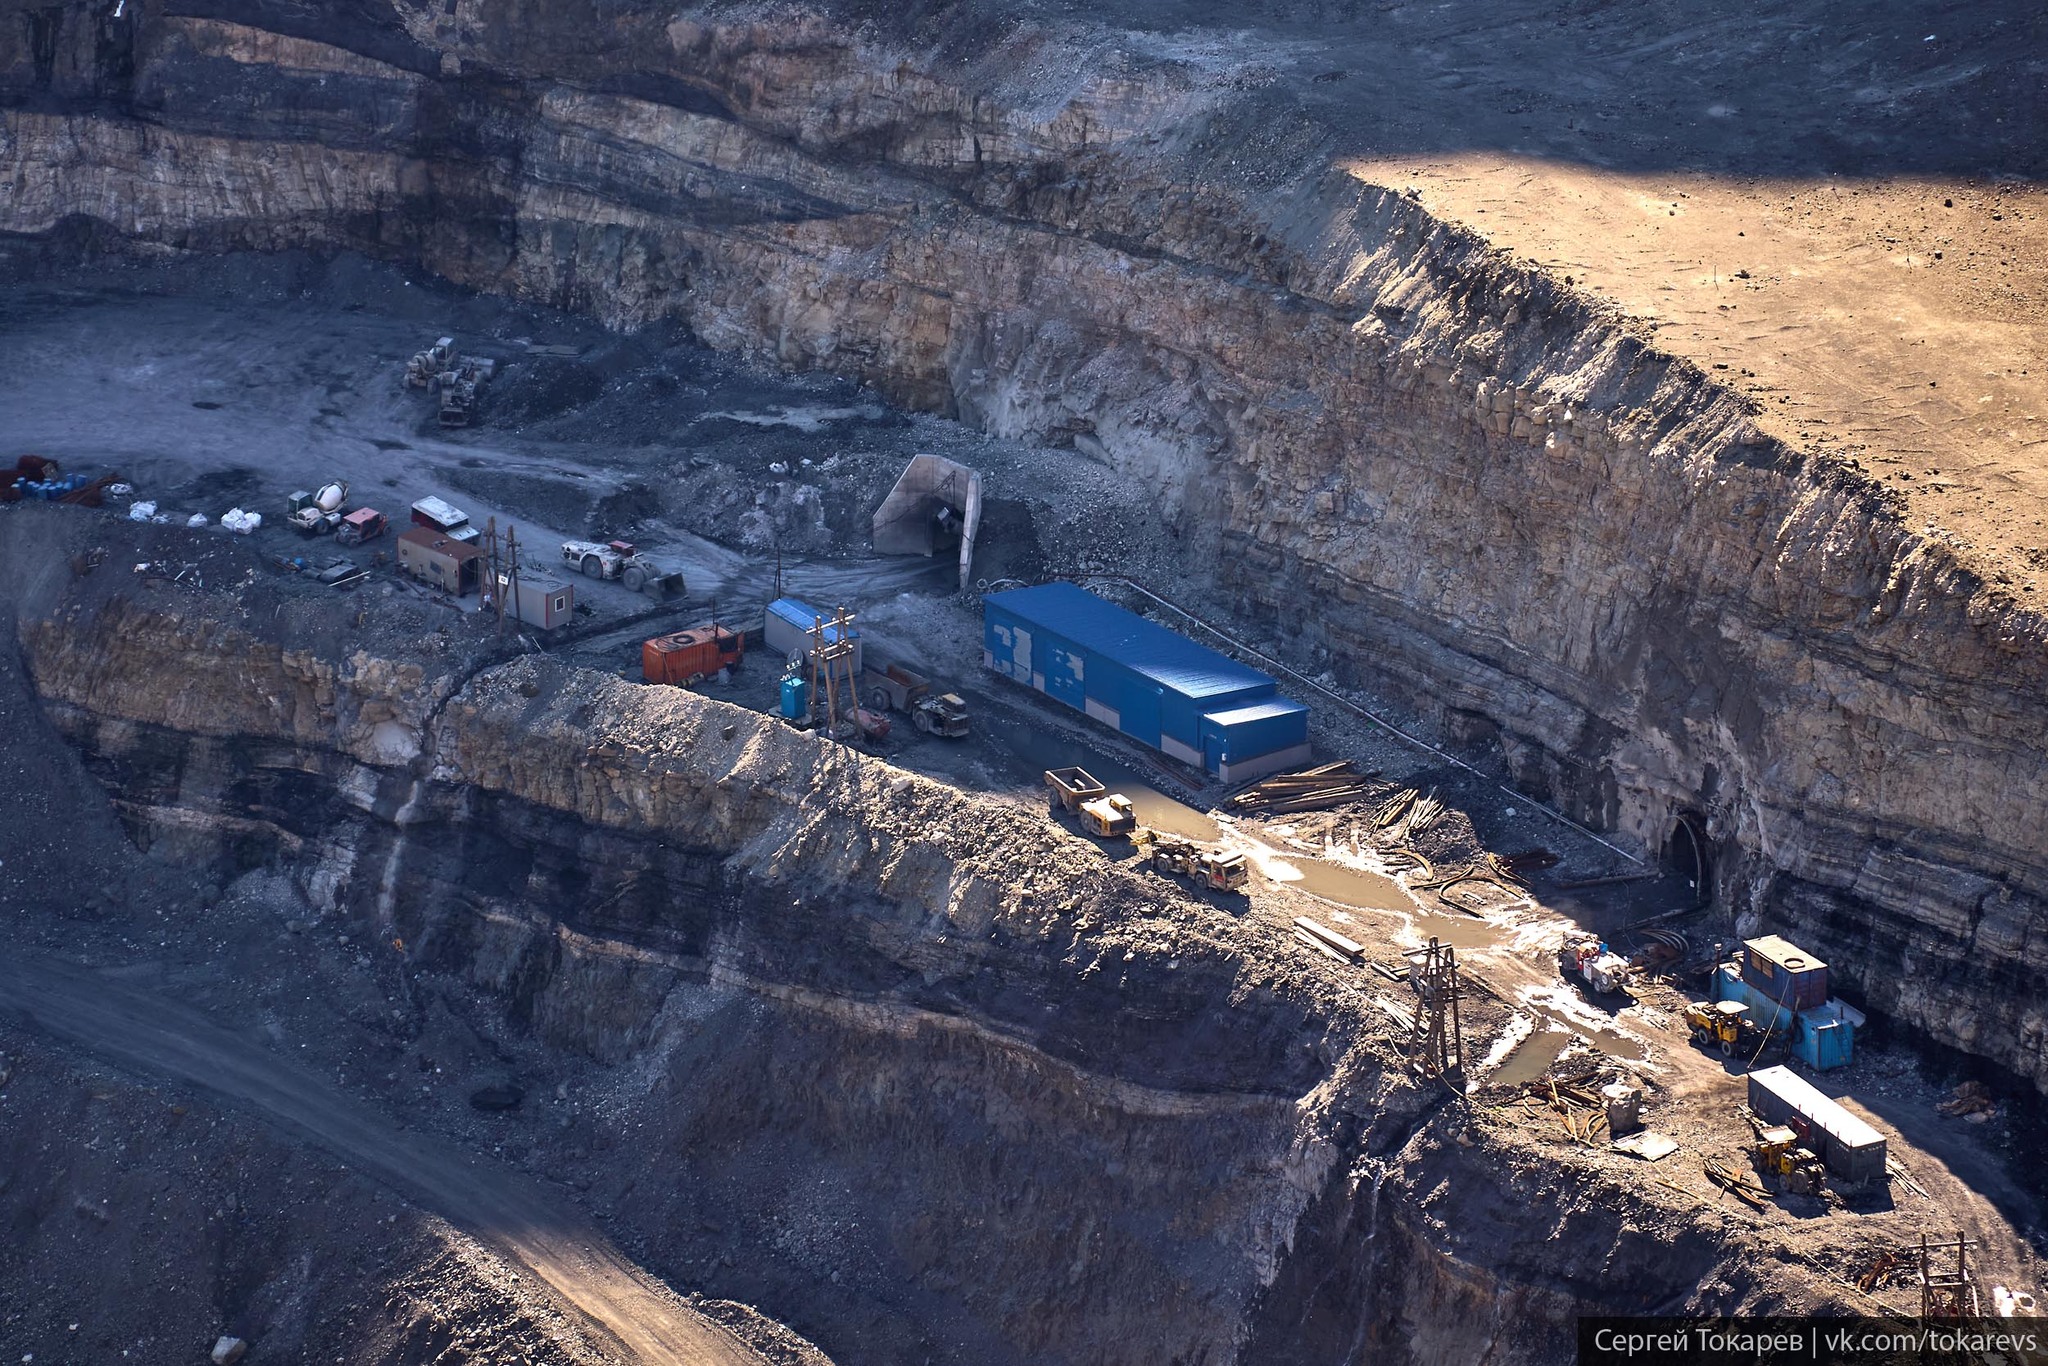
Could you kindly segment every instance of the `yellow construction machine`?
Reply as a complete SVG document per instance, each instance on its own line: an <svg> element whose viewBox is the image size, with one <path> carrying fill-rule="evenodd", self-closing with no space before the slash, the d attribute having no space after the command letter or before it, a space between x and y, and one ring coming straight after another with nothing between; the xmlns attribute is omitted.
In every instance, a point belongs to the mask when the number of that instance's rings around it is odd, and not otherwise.
<svg viewBox="0 0 2048 1366"><path fill-rule="evenodd" d="M1746 1019L1744 1003L1735 1001L1689 1003L1685 1008L1684 1016L1694 1044L1704 1048L1715 1048L1725 1057L1734 1055L1738 1050L1755 1044L1755 1027Z"/></svg>
<svg viewBox="0 0 2048 1366"><path fill-rule="evenodd" d="M1108 796L1082 802L1077 813L1083 825L1095 837L1106 839L1127 835L1137 828L1135 810L1129 799L1121 794L1112 794Z"/></svg>
<svg viewBox="0 0 2048 1366"><path fill-rule="evenodd" d="M1249 865L1243 854L1213 849L1177 836L1141 828L1131 836L1152 866L1161 872L1185 876L1211 891L1240 891L1249 879Z"/></svg>
<svg viewBox="0 0 2048 1366"><path fill-rule="evenodd" d="M1751 1150L1752 1160L1763 1175L1785 1193L1804 1195L1821 1194L1826 1174L1825 1164L1813 1151L1801 1145L1798 1134L1790 1127L1775 1126L1760 1129Z"/></svg>

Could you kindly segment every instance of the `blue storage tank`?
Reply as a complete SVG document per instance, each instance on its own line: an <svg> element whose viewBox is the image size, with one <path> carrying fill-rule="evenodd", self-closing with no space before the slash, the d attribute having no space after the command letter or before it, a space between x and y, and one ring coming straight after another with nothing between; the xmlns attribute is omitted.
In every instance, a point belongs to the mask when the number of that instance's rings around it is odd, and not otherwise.
<svg viewBox="0 0 2048 1366"><path fill-rule="evenodd" d="M992 670L1052 697L1179 760L1228 780L1274 772L1307 758L1307 708L1277 695L1274 679L1070 584L1058 582L988 596L984 600L984 664Z"/></svg>

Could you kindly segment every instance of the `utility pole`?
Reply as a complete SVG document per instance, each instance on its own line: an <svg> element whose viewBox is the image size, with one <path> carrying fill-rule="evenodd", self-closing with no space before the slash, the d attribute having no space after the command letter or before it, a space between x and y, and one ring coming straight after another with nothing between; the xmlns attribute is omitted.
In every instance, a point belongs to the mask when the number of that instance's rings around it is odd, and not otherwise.
<svg viewBox="0 0 2048 1366"><path fill-rule="evenodd" d="M495 524L495 515L488 517L484 538L487 561L487 570L492 606L496 613L498 634L502 635L504 626L503 594L498 537Z"/></svg>
<svg viewBox="0 0 2048 1366"><path fill-rule="evenodd" d="M516 527L508 524L505 540L505 553L507 564L507 581L503 593L504 600L500 604L500 620L501 632L505 613L509 605L514 621L522 620L518 615L518 554L516 538Z"/></svg>

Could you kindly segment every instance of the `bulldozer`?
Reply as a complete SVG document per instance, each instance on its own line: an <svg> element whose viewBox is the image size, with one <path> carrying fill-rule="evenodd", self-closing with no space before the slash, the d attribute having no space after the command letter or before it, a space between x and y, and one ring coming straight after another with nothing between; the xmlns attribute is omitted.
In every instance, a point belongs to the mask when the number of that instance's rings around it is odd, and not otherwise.
<svg viewBox="0 0 2048 1366"><path fill-rule="evenodd" d="M1818 1195L1822 1192L1826 1174L1826 1165L1813 1151L1801 1145L1797 1131L1784 1125L1759 1129L1750 1155L1760 1173L1786 1194Z"/></svg>
<svg viewBox="0 0 2048 1366"><path fill-rule="evenodd" d="M1211 849L1180 837L1142 829L1133 837L1154 868L1162 872L1188 877L1201 886L1211 890L1228 892L1241 890L1249 879L1249 865L1243 854Z"/></svg>

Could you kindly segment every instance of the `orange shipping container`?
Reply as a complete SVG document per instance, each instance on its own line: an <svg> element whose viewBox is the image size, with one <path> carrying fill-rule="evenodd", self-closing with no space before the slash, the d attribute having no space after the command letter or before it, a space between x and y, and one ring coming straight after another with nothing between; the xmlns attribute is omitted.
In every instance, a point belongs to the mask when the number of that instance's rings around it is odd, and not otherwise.
<svg viewBox="0 0 2048 1366"><path fill-rule="evenodd" d="M718 625L704 625L684 631L648 640L643 644L643 674L646 682L682 685L693 684L723 668L737 668L743 656L743 637L738 633Z"/></svg>

